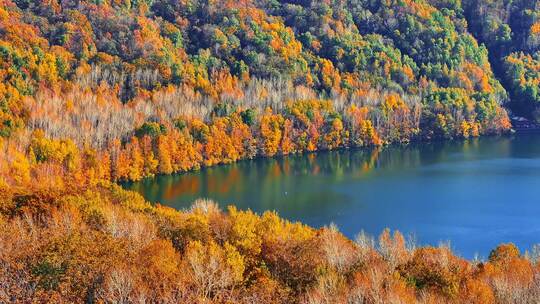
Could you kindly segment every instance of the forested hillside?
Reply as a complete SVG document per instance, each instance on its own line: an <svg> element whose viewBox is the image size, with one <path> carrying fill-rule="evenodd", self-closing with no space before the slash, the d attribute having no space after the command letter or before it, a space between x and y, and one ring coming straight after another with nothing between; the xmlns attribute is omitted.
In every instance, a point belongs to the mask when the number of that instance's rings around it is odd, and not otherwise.
<svg viewBox="0 0 540 304"><path fill-rule="evenodd" d="M509 105L517 114L538 120L540 116L539 110L540 96L540 1L530 0L506 1L493 1L471 0L466 2L465 8L470 20L469 29L479 40L487 46L493 64L494 70L502 80L511 97L511 101Z"/></svg>
<svg viewBox="0 0 540 304"><path fill-rule="evenodd" d="M342 148L370 147L415 141L466 138L510 131L509 112L538 119L540 96L540 5L538 0L329 0L325 1L227 0L0 0L0 302L27 303L130 303L135 302L198 303L534 303L540 293L538 254L522 255L514 245L501 245L483 262L469 262L453 255L448 247L407 248L403 235L384 232L377 243L363 234L353 243L332 227L316 229L284 221L272 212L257 216L250 211L219 211L213 202L199 202L189 211L178 211L146 202L140 196L120 189L114 182L185 171L249 158Z"/></svg>
<svg viewBox="0 0 540 304"><path fill-rule="evenodd" d="M73 154L94 153L104 167L98 169L116 180L131 180L158 173L168 173L247 158L342 147L359 147L423 139L466 137L503 132L510 127L506 111L500 106L508 100L508 94L493 74L487 50L468 31L468 25L461 2L393 1L21 1L3 0L0 13L1 98L0 133L8 141L4 144L5 158L10 164L19 150L30 165L43 163L70 164L61 170L80 166L70 159L81 158Z"/></svg>

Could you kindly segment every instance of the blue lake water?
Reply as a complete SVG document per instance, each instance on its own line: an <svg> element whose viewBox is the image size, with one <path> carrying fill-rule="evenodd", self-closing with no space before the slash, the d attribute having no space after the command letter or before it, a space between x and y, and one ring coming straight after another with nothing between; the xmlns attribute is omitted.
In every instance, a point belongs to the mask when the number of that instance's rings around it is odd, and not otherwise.
<svg viewBox="0 0 540 304"><path fill-rule="evenodd" d="M231 204L243 209L249 208L259 213L273 209L285 218L318 227L335 223L344 234L353 239L361 230L376 236L385 228L396 229L407 235L413 235L419 245L436 245L441 242L449 242L456 253L467 258L476 256L486 257L496 245L505 242L514 242L523 251L540 242L540 134L489 137L464 141L418 144L401 147L389 147L374 151L350 150L245 161L230 165L207 168L194 172L158 177L126 185L128 189L138 191L148 200L181 209L189 207L194 200L201 197L213 199L224 208Z"/></svg>

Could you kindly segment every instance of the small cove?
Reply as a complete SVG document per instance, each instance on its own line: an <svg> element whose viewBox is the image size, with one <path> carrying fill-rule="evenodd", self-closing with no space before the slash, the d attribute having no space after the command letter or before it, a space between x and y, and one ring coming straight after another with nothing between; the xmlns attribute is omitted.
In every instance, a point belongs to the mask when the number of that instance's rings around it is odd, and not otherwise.
<svg viewBox="0 0 540 304"><path fill-rule="evenodd" d="M205 168L199 171L157 177L123 185L129 189L141 193L146 199L179 209L188 208L196 198L208 198L216 201L222 208L231 205L261 213L267 210L275 210L282 217L317 227L335 223L346 236L353 238L362 230L376 236L386 227L399 230L406 235L413 235L419 245L436 245L440 242L449 242L456 253L467 258L472 258L477 254L485 258L498 243L513 242L524 251L540 241L540 134L525 134L502 137L488 137L463 141L425 143L400 147L394 146L372 151L362 150L347 150L242 161L234 164Z"/></svg>

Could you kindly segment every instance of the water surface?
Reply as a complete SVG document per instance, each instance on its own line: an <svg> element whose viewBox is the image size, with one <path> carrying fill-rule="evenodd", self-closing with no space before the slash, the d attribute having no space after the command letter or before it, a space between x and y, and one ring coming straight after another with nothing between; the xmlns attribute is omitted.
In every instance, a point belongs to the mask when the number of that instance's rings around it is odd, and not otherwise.
<svg viewBox="0 0 540 304"><path fill-rule="evenodd" d="M242 209L250 209L260 213L274 209L283 217L318 227L335 223L344 234L352 239L361 230L376 236L385 228L397 229L406 234L414 235L420 245L433 245L448 241L457 253L471 259L476 253L485 258L498 243L515 242L523 251L540 242L540 134L506 137L491 137L458 142L443 142L394 147L371 151L351 150L292 156L274 159L259 159L205 169L195 172L158 177L125 186L139 192L149 200L180 209L189 207L196 198L204 197L215 200L223 207L233 204Z"/></svg>

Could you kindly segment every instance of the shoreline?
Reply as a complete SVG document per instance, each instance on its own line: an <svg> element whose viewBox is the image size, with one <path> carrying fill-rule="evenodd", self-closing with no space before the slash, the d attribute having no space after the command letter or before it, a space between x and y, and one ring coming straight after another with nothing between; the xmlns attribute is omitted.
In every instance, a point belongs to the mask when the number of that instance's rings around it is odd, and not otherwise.
<svg viewBox="0 0 540 304"><path fill-rule="evenodd" d="M120 185L124 188L124 185L130 185L143 182L147 182L158 177L174 176L179 175L198 172L202 170L219 167L227 166L249 161L265 160L276 159L276 160L290 157L315 154L348 151L355 151L372 152L377 149L381 149L382 150L390 148L414 146L429 144L463 142L473 140L479 140L487 138L494 138L525 134L533 134L537 132L512 132L513 129L501 134L486 134L475 137L463 138L440 139L422 140L412 140L406 143L400 143L396 142L385 144L379 146L359 147L341 147L333 149L320 149L313 151L303 151L286 154L278 154L271 156L258 155L252 158L242 158L232 162L215 164L208 166L202 165L198 168L194 168L183 171L179 171L168 174L158 173L151 176L144 177L139 180L121 180L111 181L114 183ZM538 130L540 134L540 127Z"/></svg>

